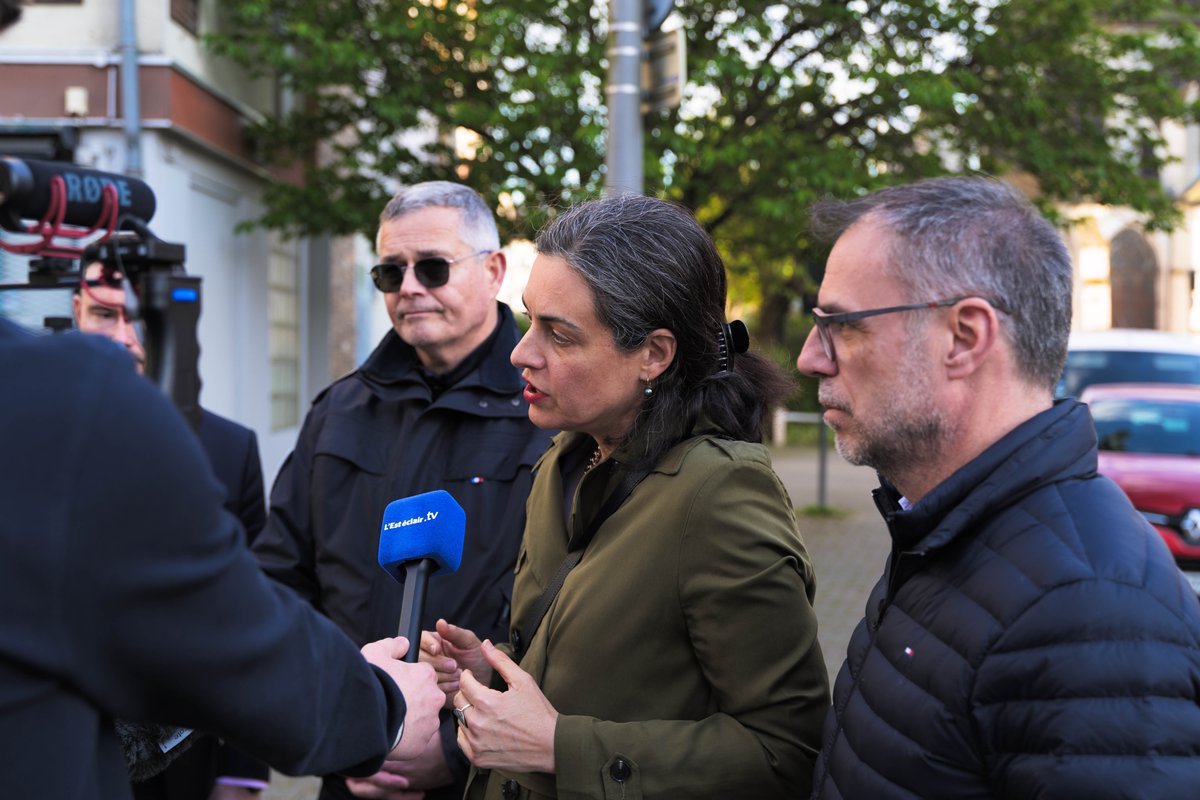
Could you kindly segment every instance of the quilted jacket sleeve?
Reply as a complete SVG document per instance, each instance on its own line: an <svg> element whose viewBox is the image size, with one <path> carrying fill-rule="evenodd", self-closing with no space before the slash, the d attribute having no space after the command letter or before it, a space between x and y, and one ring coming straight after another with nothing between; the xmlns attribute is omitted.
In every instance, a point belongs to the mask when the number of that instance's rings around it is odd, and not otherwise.
<svg viewBox="0 0 1200 800"><path fill-rule="evenodd" d="M1091 578L1065 584L1045 593L1018 618L992 648L978 671L973 704L986 768L997 797L1020 798L1128 797L1178 797L1194 795L1200 783L1200 644L1176 611L1187 603L1166 602L1144 587L1104 578ZM1179 575L1164 570L1146 577L1164 593L1189 592Z"/></svg>

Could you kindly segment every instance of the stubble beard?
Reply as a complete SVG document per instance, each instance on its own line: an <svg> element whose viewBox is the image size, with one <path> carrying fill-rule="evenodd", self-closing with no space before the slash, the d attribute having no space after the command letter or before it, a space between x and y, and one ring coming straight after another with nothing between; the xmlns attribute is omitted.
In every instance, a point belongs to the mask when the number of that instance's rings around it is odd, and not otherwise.
<svg viewBox="0 0 1200 800"><path fill-rule="evenodd" d="M887 416L895 421L882 420L878 430L868 430L852 423L855 432L836 435L835 444L837 451L848 463L871 467L894 484L905 483L904 477L919 470L932 459L946 437L946 427L940 415L933 414L900 420L890 412Z"/></svg>
<svg viewBox="0 0 1200 800"><path fill-rule="evenodd" d="M828 404L822 399L823 406L839 409L848 418L835 429L835 447L840 456L850 464L871 467L894 484L903 483L905 476L921 470L923 466L937 460L949 435L949 424L944 414L935 404L927 377L910 368L902 371L896 383L898 388L882 413L874 420L856 417L849 408L830 396Z"/></svg>

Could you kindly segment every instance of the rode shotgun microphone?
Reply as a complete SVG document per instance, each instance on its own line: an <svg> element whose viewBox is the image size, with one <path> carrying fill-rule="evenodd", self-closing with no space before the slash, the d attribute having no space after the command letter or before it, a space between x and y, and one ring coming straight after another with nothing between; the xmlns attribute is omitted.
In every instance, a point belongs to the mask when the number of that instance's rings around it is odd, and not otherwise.
<svg viewBox="0 0 1200 800"><path fill-rule="evenodd" d="M427 579L432 575L455 572L461 564L465 529L465 513L449 493L443 489L393 501L387 505L383 516L378 551L378 562L384 570L404 587L398 635L407 637L410 645L404 661L417 662L420 646L421 620L426 593Z"/></svg>
<svg viewBox="0 0 1200 800"><path fill-rule="evenodd" d="M156 212L155 194L146 183L132 177L79 167L71 163L47 162L0 156L0 226L14 232L26 232L20 220L40 220L53 209L52 179L62 177L65 190L65 211L62 223L83 228L92 226L101 218L104 208L104 186L111 185L116 189L118 213L136 218L147 224Z"/></svg>

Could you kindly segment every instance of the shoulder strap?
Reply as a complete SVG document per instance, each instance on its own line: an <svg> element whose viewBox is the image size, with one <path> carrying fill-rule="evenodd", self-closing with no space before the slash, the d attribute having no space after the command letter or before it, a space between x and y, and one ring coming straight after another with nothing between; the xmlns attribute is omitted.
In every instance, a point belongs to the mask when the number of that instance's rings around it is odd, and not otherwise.
<svg viewBox="0 0 1200 800"><path fill-rule="evenodd" d="M568 553L543 591L537 602L526 616L510 633L510 643L518 664L523 657L529 642L535 634L550 606L561 589L567 575L580 561L585 550L599 528L623 503L637 486L649 473L648 469L627 472L616 488L606 499L583 533Z"/></svg>

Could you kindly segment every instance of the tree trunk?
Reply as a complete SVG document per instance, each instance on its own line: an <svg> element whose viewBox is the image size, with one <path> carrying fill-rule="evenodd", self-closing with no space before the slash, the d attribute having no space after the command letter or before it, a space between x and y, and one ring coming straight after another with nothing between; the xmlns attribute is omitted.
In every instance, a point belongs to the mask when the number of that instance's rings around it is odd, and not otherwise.
<svg viewBox="0 0 1200 800"><path fill-rule="evenodd" d="M767 351L784 342L787 320L793 297L786 287L780 286L770 289L764 288L759 313L759 321L757 333L757 343L760 350Z"/></svg>

